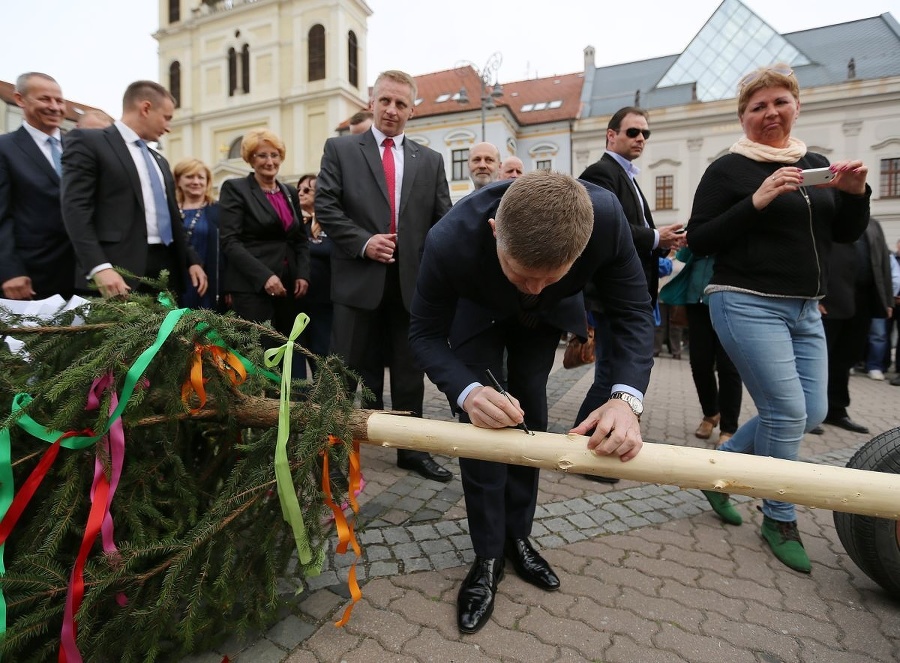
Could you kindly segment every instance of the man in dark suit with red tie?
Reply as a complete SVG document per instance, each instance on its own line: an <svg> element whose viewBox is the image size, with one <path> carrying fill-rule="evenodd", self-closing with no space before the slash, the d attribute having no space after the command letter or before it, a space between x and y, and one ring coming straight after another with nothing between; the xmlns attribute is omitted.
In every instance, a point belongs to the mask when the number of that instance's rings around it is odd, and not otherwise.
<svg viewBox="0 0 900 663"><path fill-rule="evenodd" d="M95 283L104 297L125 295L138 284L124 279L113 267L123 268L139 277L158 278L161 269L168 270L171 291L179 293L184 291L183 277L186 272L201 296L206 291L207 279L199 258L188 244L176 200L174 180L167 161L145 143L157 140L167 132L174 113L174 99L164 87L152 81L136 81L125 90L122 119L103 130L73 130L68 134L63 159L62 200L64 221L75 251L81 273Z"/></svg>
<svg viewBox="0 0 900 663"><path fill-rule="evenodd" d="M371 105L374 126L362 134L330 138L325 144L315 201L317 219L335 245L331 255L333 316L332 351L342 356L376 395L368 406L383 409L384 366L389 366L392 408L421 415L424 396L424 374L413 362L408 343L409 309L415 288L422 249L428 230L452 207L442 155L405 137L403 129L415 110L416 83L407 73L392 70L381 73L375 83ZM449 481L453 475L424 452L398 450L397 465L433 480Z"/></svg>
<svg viewBox="0 0 900 663"><path fill-rule="evenodd" d="M586 335L582 290L589 281L595 286L608 313L614 339L609 368L616 387L609 401L585 417L572 432L582 434L594 431L587 448L628 461L642 448L639 418L652 364L653 318L646 286L622 210L609 191L562 174L538 171L487 186L461 200L428 234L411 314L410 342L415 358L464 420L484 429L524 425L531 430L545 431L548 423L547 382L562 331ZM558 589L561 582L547 562L529 543L538 492L538 469L528 467L463 458L459 460L475 560L457 595L457 624L462 633L475 633L489 620L507 556L521 579L549 592ZM486 373L501 377L506 367L508 397L492 386Z"/></svg>
<svg viewBox="0 0 900 663"><path fill-rule="evenodd" d="M41 299L57 294L67 298L71 296L75 281L75 262L73 250L63 224L60 202L61 138L60 127L65 117L65 104L60 87L54 79L44 73L30 72L17 77L15 94L16 104L23 109L24 122L18 130L0 137L0 282L3 298L21 300L34 298Z"/></svg>
<svg viewBox="0 0 900 663"><path fill-rule="evenodd" d="M629 224L634 245L641 263L652 304L656 306L659 278L659 258L667 255L670 249L684 246L683 224L676 223L657 229L654 224L648 200L639 187L636 179L640 171L632 162L640 157L651 134L648 123L649 115L646 110L635 107L625 107L618 110L609 120L606 135L606 149L601 159L584 170L579 179L596 184L612 192L618 200ZM581 421L587 414L601 405L609 398L612 385L609 374L610 358L609 354L612 343L610 326L605 312L598 307L593 290L589 287L585 293L586 302L593 315L595 323L595 379L580 408L575 421ZM590 476L594 480L615 484L618 479Z"/></svg>

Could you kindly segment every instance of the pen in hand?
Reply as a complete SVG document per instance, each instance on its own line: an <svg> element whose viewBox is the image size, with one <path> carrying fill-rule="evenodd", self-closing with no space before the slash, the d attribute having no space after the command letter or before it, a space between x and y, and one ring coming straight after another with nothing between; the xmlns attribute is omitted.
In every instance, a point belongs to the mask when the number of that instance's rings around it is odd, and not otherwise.
<svg viewBox="0 0 900 663"><path fill-rule="evenodd" d="M485 374L490 383L493 388L508 399L512 404L512 399L489 369L485 369ZM522 430L527 434L530 435L534 435L527 427L524 422L515 426Z"/></svg>

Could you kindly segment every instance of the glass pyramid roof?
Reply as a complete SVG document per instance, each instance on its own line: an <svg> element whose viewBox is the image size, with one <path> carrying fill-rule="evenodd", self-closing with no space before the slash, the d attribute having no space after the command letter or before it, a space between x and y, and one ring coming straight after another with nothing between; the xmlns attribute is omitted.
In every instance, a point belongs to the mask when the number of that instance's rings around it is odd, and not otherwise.
<svg viewBox="0 0 900 663"><path fill-rule="evenodd" d="M724 0L700 31L664 75L656 87L665 87L696 82L697 98L701 101L710 101L734 98L739 79L755 68L777 62L786 62L794 67L811 63L808 58L738 0Z"/></svg>

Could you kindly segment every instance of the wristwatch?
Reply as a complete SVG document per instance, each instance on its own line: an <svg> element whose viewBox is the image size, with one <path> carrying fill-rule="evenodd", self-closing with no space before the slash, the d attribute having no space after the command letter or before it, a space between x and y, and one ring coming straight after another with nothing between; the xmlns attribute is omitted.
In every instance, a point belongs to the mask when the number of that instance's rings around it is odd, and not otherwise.
<svg viewBox="0 0 900 663"><path fill-rule="evenodd" d="M631 394L626 392L618 391L619 392L614 392L610 395L610 399L616 399L624 401L631 409L639 421L643 412L643 405L640 399Z"/></svg>

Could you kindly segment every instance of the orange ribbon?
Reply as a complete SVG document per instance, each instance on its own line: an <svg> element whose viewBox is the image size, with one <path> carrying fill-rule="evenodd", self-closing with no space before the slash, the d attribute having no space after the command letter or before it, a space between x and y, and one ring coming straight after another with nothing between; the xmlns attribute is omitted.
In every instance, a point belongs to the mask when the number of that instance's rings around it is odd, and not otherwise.
<svg viewBox="0 0 900 663"><path fill-rule="evenodd" d="M206 380L203 376L203 354L206 353L221 372L227 375L232 384L236 386L241 384L245 381L247 374L245 367L234 353L216 345L195 343L195 347L192 359L190 375L182 385L181 399L187 405L192 393L196 393L199 403L198 407L190 410L192 414L199 412L204 406L207 400L205 389Z"/></svg>
<svg viewBox="0 0 900 663"><path fill-rule="evenodd" d="M351 523L346 518L342 508L334 501L330 485L329 464L329 457L326 449L323 453L322 486L326 505L333 511L335 524L338 534L338 545L335 550L339 554L345 554L350 545L356 554L356 558L350 568L347 581L352 600L345 610L341 619L334 624L338 627L342 627L349 621L353 608L362 596L356 576L356 566L361 556L361 549ZM349 464L350 472L349 479L348 500L354 512L358 513L359 509L355 494L359 489L361 477L358 441L354 440L352 449L349 455ZM329 445L343 444L341 440L329 434Z"/></svg>

